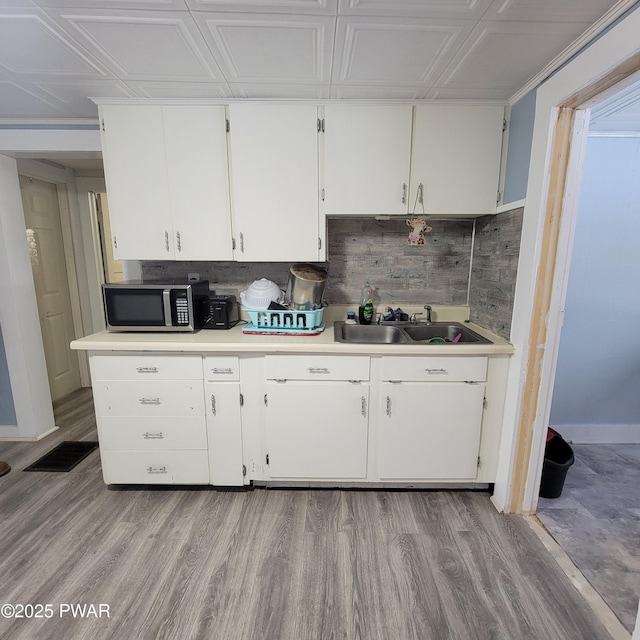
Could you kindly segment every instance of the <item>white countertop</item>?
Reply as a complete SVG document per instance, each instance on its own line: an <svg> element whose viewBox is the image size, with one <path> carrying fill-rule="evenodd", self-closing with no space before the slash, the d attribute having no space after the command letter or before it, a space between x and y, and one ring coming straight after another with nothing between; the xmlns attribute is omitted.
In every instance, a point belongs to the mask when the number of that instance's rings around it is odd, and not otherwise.
<svg viewBox="0 0 640 640"><path fill-rule="evenodd" d="M311 336L252 335L243 333L240 324L229 330L201 330L195 333L151 333L99 332L71 342L71 349L94 351L143 351L221 353L256 353L260 354L315 353L385 355L489 355L512 354L514 350L511 343L473 323L464 323L472 330L491 340L493 344L426 344L422 343L382 344L343 343L334 341L333 322L328 321L322 334Z"/></svg>

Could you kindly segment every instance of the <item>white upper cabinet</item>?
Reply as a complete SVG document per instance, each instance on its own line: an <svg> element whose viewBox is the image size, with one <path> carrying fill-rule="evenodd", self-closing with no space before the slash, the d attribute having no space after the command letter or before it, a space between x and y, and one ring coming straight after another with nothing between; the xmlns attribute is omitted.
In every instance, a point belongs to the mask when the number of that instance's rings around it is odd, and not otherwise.
<svg viewBox="0 0 640 640"><path fill-rule="evenodd" d="M325 225L319 214L318 157L318 118L316 105L291 105L234 103L229 106L230 126L230 171L235 243L235 259L241 261L316 261L324 259Z"/></svg>
<svg viewBox="0 0 640 640"><path fill-rule="evenodd" d="M325 106L323 143L324 147L324 214L329 215L373 215L406 214L408 210L409 168L411 153L411 137L412 109L410 105L332 105Z"/></svg>
<svg viewBox="0 0 640 640"><path fill-rule="evenodd" d="M423 185L424 209L427 214L473 216L496 213L503 125L503 106L422 105L415 107L411 167L410 212L416 201L419 185ZM422 214L422 206L418 203L414 212Z"/></svg>
<svg viewBox="0 0 640 640"><path fill-rule="evenodd" d="M232 247L227 160L225 107L219 106L102 105L101 109L103 154L115 257L119 259L158 260L232 260Z"/></svg>

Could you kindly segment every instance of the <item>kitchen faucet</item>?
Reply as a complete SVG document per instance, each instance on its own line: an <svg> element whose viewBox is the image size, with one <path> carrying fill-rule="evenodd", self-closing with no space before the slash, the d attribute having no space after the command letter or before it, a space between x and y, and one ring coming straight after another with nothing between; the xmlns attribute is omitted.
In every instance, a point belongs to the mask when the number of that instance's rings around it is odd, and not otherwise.
<svg viewBox="0 0 640 640"><path fill-rule="evenodd" d="M426 304L425 303L424 308L425 309L427 314L426 317L426 323L428 324L432 324L432 309L431 305Z"/></svg>

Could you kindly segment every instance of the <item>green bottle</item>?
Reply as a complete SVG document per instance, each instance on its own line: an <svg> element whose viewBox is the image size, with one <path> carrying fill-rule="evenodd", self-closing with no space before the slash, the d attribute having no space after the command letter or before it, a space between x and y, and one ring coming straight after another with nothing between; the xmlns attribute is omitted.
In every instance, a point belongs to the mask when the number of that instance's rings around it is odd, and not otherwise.
<svg viewBox="0 0 640 640"><path fill-rule="evenodd" d="M373 297L374 289L368 281L363 289L359 309L359 320L360 324L371 324L374 316L374 306Z"/></svg>

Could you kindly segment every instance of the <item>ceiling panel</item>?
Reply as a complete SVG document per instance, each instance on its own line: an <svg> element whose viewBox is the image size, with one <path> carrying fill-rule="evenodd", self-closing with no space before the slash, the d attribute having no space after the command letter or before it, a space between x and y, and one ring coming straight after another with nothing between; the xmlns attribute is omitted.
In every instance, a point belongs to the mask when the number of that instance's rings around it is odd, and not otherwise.
<svg viewBox="0 0 640 640"><path fill-rule="evenodd" d="M329 97L326 87L318 84L314 85L307 85L299 83L291 84L261 84L257 83L243 84L230 83L230 88L234 98L261 99L306 99L317 100L324 99Z"/></svg>
<svg viewBox="0 0 640 640"><path fill-rule="evenodd" d="M334 84L347 83L377 85L422 85L426 88L443 70L449 53L458 49L471 30L473 24L439 20L413 20L373 18L364 19L340 18L338 22L337 39L333 78Z"/></svg>
<svg viewBox="0 0 640 640"><path fill-rule="evenodd" d="M231 14L196 14L196 18L223 73L229 82L242 83L246 82L287 84L293 81L305 83L318 83L329 81L331 49L333 41L334 19L317 16L286 16Z"/></svg>
<svg viewBox="0 0 640 640"><path fill-rule="evenodd" d="M616 4L616 0L555 0L551 2L547 0L499 0L492 3L488 12L484 15L482 19L492 20L501 19L523 21L521 20L531 21L593 23L599 19L604 13Z"/></svg>
<svg viewBox="0 0 640 640"><path fill-rule="evenodd" d="M85 12L78 14L49 9L49 13L67 30L73 30L76 37L105 62L120 79L174 80L196 80L209 79L219 82L223 80L218 69L210 57L200 34L186 12L140 12L134 16L113 11Z"/></svg>
<svg viewBox="0 0 640 640"><path fill-rule="evenodd" d="M222 0L185 0L188 7L194 11L223 11L256 13L260 12L271 13L316 13L322 15L332 15L336 13L337 0Z"/></svg>
<svg viewBox="0 0 640 640"><path fill-rule="evenodd" d="M53 99L48 99L24 88L9 80L0 80L0 94L2 98L0 102L0 118L22 119L27 118L57 117L64 118L75 117L74 113L59 104Z"/></svg>
<svg viewBox="0 0 640 640"><path fill-rule="evenodd" d="M65 39L40 15L9 14L0 16L0 64L10 71L17 74L43 74L62 75L66 74L93 75L102 75L102 71L76 47Z"/></svg>
<svg viewBox="0 0 640 640"><path fill-rule="evenodd" d="M157 99L186 99L191 98L196 99L217 99L231 97L231 92L226 84L219 84L208 82L127 82L128 86L134 89L139 96Z"/></svg>
<svg viewBox="0 0 640 640"><path fill-rule="evenodd" d="M137 10L168 10L172 9L183 10L186 8L184 0L108 0L108 3L103 0L37 0L37 4L42 7L73 8L87 8L92 9L99 8Z"/></svg>
<svg viewBox="0 0 640 640"><path fill-rule="evenodd" d="M483 88L490 90L503 89L502 95L505 99L509 97L515 84L524 82L542 69L545 65L565 48L569 25L553 23L483 21L476 27L463 48L454 58L437 84L442 87L470 88ZM570 28L573 37L577 37L588 25L571 23Z"/></svg>
<svg viewBox="0 0 640 640"><path fill-rule="evenodd" d="M410 16L421 17L458 18L479 20L491 5L491 0L395 0L391 2L387 0L339 0L339 14L344 15Z"/></svg>
<svg viewBox="0 0 640 640"><path fill-rule="evenodd" d="M113 98L128 98L135 97L135 93L128 89L125 84L117 81L106 81L98 83L46 82L36 83L37 87L55 98L62 103L66 103L78 118L96 118L98 114L96 104L92 102L91 97Z"/></svg>

